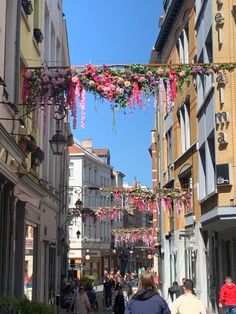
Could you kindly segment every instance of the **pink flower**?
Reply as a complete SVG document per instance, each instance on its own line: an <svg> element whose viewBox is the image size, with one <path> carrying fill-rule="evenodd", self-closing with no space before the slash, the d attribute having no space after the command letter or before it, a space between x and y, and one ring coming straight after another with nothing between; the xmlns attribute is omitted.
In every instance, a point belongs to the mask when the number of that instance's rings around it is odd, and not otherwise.
<svg viewBox="0 0 236 314"><path fill-rule="evenodd" d="M137 76L136 74L134 77L134 80L138 80L139 78L138 74Z"/></svg>
<svg viewBox="0 0 236 314"><path fill-rule="evenodd" d="M124 94L124 89L122 88L117 88L117 90L116 91L121 94Z"/></svg>
<svg viewBox="0 0 236 314"><path fill-rule="evenodd" d="M48 83L49 82L49 78L48 75L44 75L42 76L42 80L44 83Z"/></svg>
<svg viewBox="0 0 236 314"><path fill-rule="evenodd" d="M140 77L139 81L142 82L146 81L145 80L145 77L143 76L141 77Z"/></svg>
<svg viewBox="0 0 236 314"><path fill-rule="evenodd" d="M117 83L120 84L124 84L124 80L121 76L119 79L118 77Z"/></svg>
<svg viewBox="0 0 236 314"><path fill-rule="evenodd" d="M72 78L72 82L75 83L77 83L78 79L78 77L77 76L73 76Z"/></svg>
<svg viewBox="0 0 236 314"><path fill-rule="evenodd" d="M158 75L162 75L164 73L164 69L160 68L158 68L157 73Z"/></svg>
<svg viewBox="0 0 236 314"><path fill-rule="evenodd" d="M131 83L129 81L125 81L124 83L125 87L130 87Z"/></svg>
<svg viewBox="0 0 236 314"><path fill-rule="evenodd" d="M57 84L62 84L66 81L65 80L64 78L58 78Z"/></svg>
<svg viewBox="0 0 236 314"><path fill-rule="evenodd" d="M32 70L27 70L25 73L25 78L29 79L30 77L31 79L32 74Z"/></svg>
<svg viewBox="0 0 236 314"><path fill-rule="evenodd" d="M151 71L147 71L146 75L149 76L153 75L152 74L152 72Z"/></svg>
<svg viewBox="0 0 236 314"><path fill-rule="evenodd" d="M90 86L94 86L95 84L95 82L91 80L90 79L89 84Z"/></svg>
<svg viewBox="0 0 236 314"><path fill-rule="evenodd" d="M183 69L183 71L179 72L179 76L182 77L183 77L187 74L186 73Z"/></svg>

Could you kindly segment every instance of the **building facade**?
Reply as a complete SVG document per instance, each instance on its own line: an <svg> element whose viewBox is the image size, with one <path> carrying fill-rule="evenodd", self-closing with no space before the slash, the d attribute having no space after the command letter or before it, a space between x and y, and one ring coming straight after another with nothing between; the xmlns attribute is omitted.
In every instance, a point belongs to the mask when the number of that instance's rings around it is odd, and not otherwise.
<svg viewBox="0 0 236 314"><path fill-rule="evenodd" d="M213 313L218 313L217 307L220 287L226 274L235 277L234 257L233 253L235 230L233 224L235 212L234 201L235 170L232 166L235 152L233 148L234 138L234 122L235 116L233 106L235 99L235 72L227 74L227 84L224 74L218 76L210 75L199 76L191 81L191 85L178 94L173 107L169 112L163 111L156 111L155 129L153 133L152 153L153 163L153 185L167 188L180 187L190 192L192 205L191 210L178 212L174 206L169 212L162 211L158 219L160 252L159 257L159 269L160 279L163 284L163 293L165 294L172 281L176 280L181 283L182 278L190 277L194 281L197 293ZM157 63L166 64L228 62L235 60L235 45L230 38L235 35L235 1L189 1L173 0L164 2L164 12L160 22L161 28L151 60ZM227 262L224 256L228 256Z"/></svg>
<svg viewBox="0 0 236 314"><path fill-rule="evenodd" d="M78 198L82 201L83 210L86 209L106 208L114 205L112 193L100 191L99 188L111 187L119 186L114 184L122 184L124 175L120 172L114 170L110 164L110 154L108 149L93 149L92 139L83 140L82 144L76 143L70 148L70 176L69 180L70 192L70 202L69 207L73 208ZM79 217L74 218L69 226L70 248L69 254L70 264L75 265L71 267L71 270L76 269L75 274L77 277L83 276L94 275L100 280L103 276L104 269L110 270L115 268L114 256L115 252L111 248L111 234L112 228L122 225L122 220L118 222L113 221L108 217L104 220L91 216ZM80 236L78 239L78 231Z"/></svg>
<svg viewBox="0 0 236 314"><path fill-rule="evenodd" d="M60 218L66 210L64 203L64 195L62 186L67 185L68 173L68 153L67 149L62 157L54 157L50 149L49 141L56 132L56 121L52 119L45 120L40 109L31 111L22 103L21 93L24 71L30 67L39 67L43 65L69 65L69 57L65 22L62 11L62 1L35 1L3 1L1 5L1 32L0 73L7 86L1 86L1 95L0 124L1 134L0 138L1 156L0 176L1 180L1 220L1 234L0 238L1 246L1 292L21 298L25 296L29 299L39 300L49 303L55 302L55 295L60 292L61 271L62 267L61 260L62 251L67 248L63 241L63 232ZM44 160L36 160L35 156L26 149L28 141L33 145L39 147L44 153ZM60 123L61 130L67 137L71 134L68 120L64 119ZM53 30L50 34L46 32L47 28L46 21L50 24ZM50 58L46 55L50 51Z"/></svg>

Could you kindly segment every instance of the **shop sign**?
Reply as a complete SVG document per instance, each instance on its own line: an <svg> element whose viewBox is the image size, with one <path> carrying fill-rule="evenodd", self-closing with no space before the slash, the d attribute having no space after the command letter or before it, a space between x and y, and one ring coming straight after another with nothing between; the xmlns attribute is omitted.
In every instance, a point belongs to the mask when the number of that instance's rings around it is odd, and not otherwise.
<svg viewBox="0 0 236 314"><path fill-rule="evenodd" d="M91 258L101 257L101 252L98 250L89 250L89 252L84 251L86 252L84 252L84 256L89 254Z"/></svg>

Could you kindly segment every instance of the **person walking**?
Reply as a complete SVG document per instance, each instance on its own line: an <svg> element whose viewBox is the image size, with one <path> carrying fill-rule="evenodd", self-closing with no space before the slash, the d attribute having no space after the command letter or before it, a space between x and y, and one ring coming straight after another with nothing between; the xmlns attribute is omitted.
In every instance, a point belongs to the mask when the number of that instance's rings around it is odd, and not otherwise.
<svg viewBox="0 0 236 314"><path fill-rule="evenodd" d="M171 314L206 314L206 309L204 305L200 299L195 295L193 293L193 281L190 279L186 279L183 284L184 294L178 297L174 303L173 304L171 310Z"/></svg>
<svg viewBox="0 0 236 314"><path fill-rule="evenodd" d="M132 296L131 300L128 301L126 305L125 314L171 314L171 313L165 300L158 294L156 285L154 279L153 273L149 272L143 272L140 276L139 284L137 293Z"/></svg>
<svg viewBox="0 0 236 314"><path fill-rule="evenodd" d="M168 293L170 296L172 302L174 302L177 298L183 294L183 290L181 286L179 286L177 281L174 281L172 287L171 286L168 290Z"/></svg>
<svg viewBox="0 0 236 314"><path fill-rule="evenodd" d="M96 294L94 290L93 291L93 287L92 284L89 284L87 288L87 292L86 292L91 306L91 310L96 311L98 311L98 304Z"/></svg>
<svg viewBox="0 0 236 314"><path fill-rule="evenodd" d="M108 276L105 280L104 285L104 290L105 302L107 310L110 310L112 307L112 283L109 279Z"/></svg>
<svg viewBox="0 0 236 314"><path fill-rule="evenodd" d="M168 289L168 296L167 303L170 309L171 309L173 304L178 297L184 293L182 286L179 286L177 281L174 281L172 286Z"/></svg>
<svg viewBox="0 0 236 314"><path fill-rule="evenodd" d="M113 311L114 311L114 314L124 314L125 308L125 303L122 287L119 286L118 288L118 292L116 297L115 299Z"/></svg>
<svg viewBox="0 0 236 314"><path fill-rule="evenodd" d="M224 314L236 314L236 286L233 282L231 277L226 277L225 279L225 283L221 288L219 302L219 308L224 308Z"/></svg>
<svg viewBox="0 0 236 314"><path fill-rule="evenodd" d="M76 314L88 314L89 311L91 311L91 308L89 300L87 295L85 291L85 289L83 285L80 285L79 287L79 291L76 291L72 299L70 311L71 311L73 307L73 313Z"/></svg>

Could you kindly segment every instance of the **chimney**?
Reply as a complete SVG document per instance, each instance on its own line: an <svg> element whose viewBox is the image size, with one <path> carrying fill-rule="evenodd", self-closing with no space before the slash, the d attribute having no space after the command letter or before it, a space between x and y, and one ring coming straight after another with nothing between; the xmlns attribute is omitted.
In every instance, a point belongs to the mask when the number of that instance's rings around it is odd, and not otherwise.
<svg viewBox="0 0 236 314"><path fill-rule="evenodd" d="M82 146L91 153L93 152L93 146L92 139L84 139L82 142Z"/></svg>
<svg viewBox="0 0 236 314"><path fill-rule="evenodd" d="M137 181L135 176L133 179L133 188L137 188Z"/></svg>

